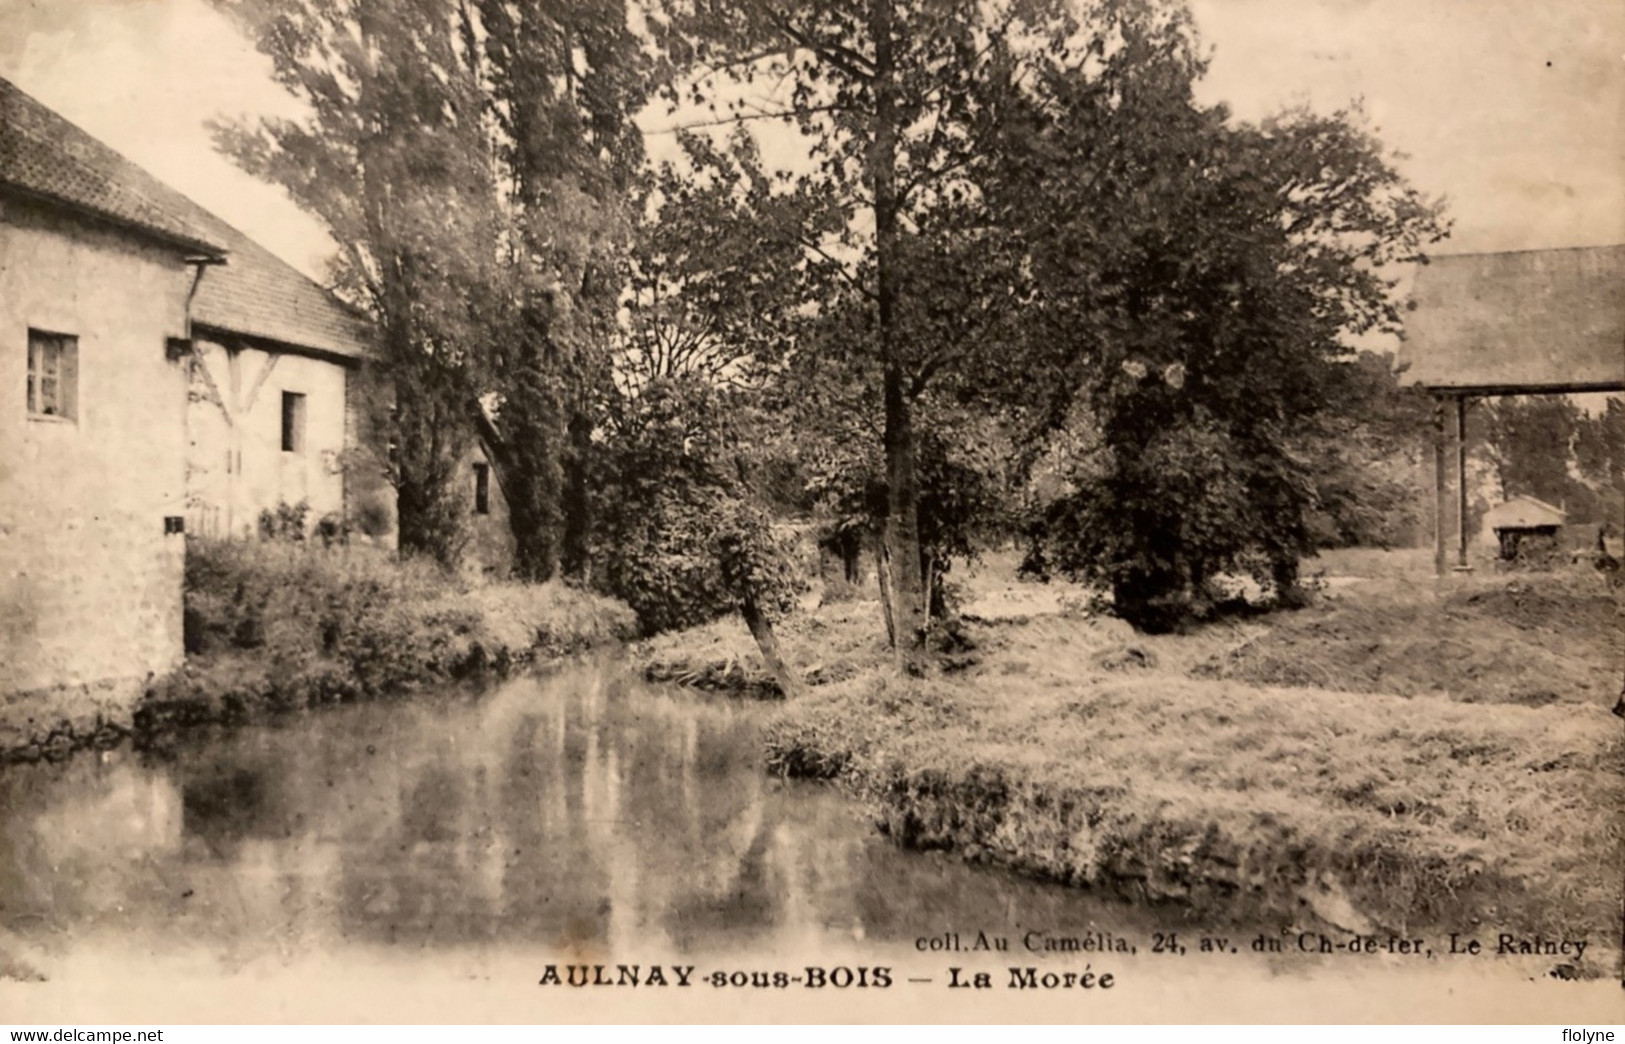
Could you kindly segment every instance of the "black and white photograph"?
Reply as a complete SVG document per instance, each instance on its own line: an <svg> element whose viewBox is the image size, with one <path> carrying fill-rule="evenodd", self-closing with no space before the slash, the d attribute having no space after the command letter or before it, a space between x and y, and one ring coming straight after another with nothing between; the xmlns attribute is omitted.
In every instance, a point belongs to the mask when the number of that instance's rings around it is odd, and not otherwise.
<svg viewBox="0 0 1625 1044"><path fill-rule="evenodd" d="M0 0L0 1022L57 1027L654 1023L1623 1024L1625 1006L1625 4L1599 0Z"/></svg>

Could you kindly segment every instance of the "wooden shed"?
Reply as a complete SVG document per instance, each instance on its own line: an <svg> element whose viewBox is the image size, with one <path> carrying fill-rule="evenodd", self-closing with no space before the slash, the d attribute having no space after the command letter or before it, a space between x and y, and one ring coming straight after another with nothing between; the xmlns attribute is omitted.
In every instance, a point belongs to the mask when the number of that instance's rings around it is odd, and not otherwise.
<svg viewBox="0 0 1625 1044"><path fill-rule="evenodd" d="M1564 510L1532 496L1518 496L1491 507L1484 517L1484 526L1494 533L1503 559L1515 559L1524 543L1532 538L1555 541L1567 517Z"/></svg>
<svg viewBox="0 0 1625 1044"><path fill-rule="evenodd" d="M1625 245L1439 256L1418 269L1401 355L1402 382L1426 388L1435 398L1435 467L1436 481L1435 566L1441 576L1449 567L1444 521L1450 513L1448 491L1449 415L1454 404L1458 534L1457 569L1467 568L1467 530L1465 420L1468 400L1485 396L1625 391Z"/></svg>

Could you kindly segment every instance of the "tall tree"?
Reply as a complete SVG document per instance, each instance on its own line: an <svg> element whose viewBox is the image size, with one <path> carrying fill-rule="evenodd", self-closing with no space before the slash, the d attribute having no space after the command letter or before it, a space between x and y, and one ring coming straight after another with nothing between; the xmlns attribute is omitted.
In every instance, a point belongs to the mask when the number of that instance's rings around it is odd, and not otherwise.
<svg viewBox="0 0 1625 1044"><path fill-rule="evenodd" d="M216 145L248 171L285 187L296 201L323 221L341 249L334 271L338 291L371 313L378 327L383 392L372 405L380 444L388 447L387 471L398 492L399 545L404 553L427 553L450 565L458 559L463 539L461 506L452 483L469 434L467 409L493 277L493 244L503 221L495 209L482 95L475 75L465 12L443 0L214 0L215 5L234 18L272 61L278 82L308 107L308 118L216 126Z"/></svg>
<svg viewBox="0 0 1625 1044"><path fill-rule="evenodd" d="M801 687L778 647L773 621L793 605L794 585L786 546L773 532L762 474L772 466L786 417L763 414L763 392L777 381L796 332L805 289L815 285L797 248L819 206L796 193L776 193L752 137L738 132L720 145L702 136L679 133L683 163L665 162L649 177L636 242L629 259L624 333L600 447L599 568L610 590L634 606L649 631L739 611L774 678L788 696Z"/></svg>
<svg viewBox="0 0 1625 1044"><path fill-rule="evenodd" d="M714 385L755 387L781 370L796 341L809 305L815 309L827 296L837 265L802 250L809 238L832 231L833 210L802 191L787 189L765 168L757 141L738 127L724 142L682 130L676 134L682 160L662 162L647 178L634 245L629 255L624 337L616 361L620 387L634 396L643 385L667 377L694 376Z"/></svg>
<svg viewBox="0 0 1625 1044"><path fill-rule="evenodd" d="M723 6L699 0L656 0L649 22L670 55L690 73L688 93L672 97L714 107L722 101L742 120L780 114L808 139L815 170L799 175L800 184L839 211L841 234L801 244L806 251L850 260L846 273L873 317L856 349L872 359L883 415L881 438L886 476L885 545L896 589L891 620L901 663L918 666L924 639L924 560L921 552L918 405L940 367L934 357L955 350L941 338L913 340L906 325L930 315L936 332L953 327L953 342L975 342L961 334L979 314L937 298L920 300L921 283L951 240L927 235L925 250L911 251L909 240L938 210L951 211L968 202L961 176L983 149L991 123L988 100L1019 77L1020 56L1061 50L1072 26L1061 2L980 2L976 0L748 0ZM736 98L741 84L776 83L766 112Z"/></svg>
<svg viewBox="0 0 1625 1044"><path fill-rule="evenodd" d="M1164 629L1199 611L1206 582L1217 572L1253 568L1289 599L1295 594L1298 557L1314 548L1309 524L1317 487L1301 442L1331 404L1338 363L1351 357L1350 336L1399 326L1393 269L1445 234L1438 207L1406 184L1354 113L1290 112L1256 125L1239 124L1224 108L1196 102L1194 87L1205 70L1187 13L1176 7L1124 0L1087 47L1094 59L1078 67L1055 67L1033 82L1008 120L992 205L1024 239L1037 285L1033 331L1041 341L1024 354L1035 377L1024 413L1036 433L1071 427L1077 440L1068 492L1048 505L1042 528L1049 564L1110 586L1119 612L1139 626Z"/></svg>
<svg viewBox="0 0 1625 1044"><path fill-rule="evenodd" d="M560 569L577 576L587 567L590 520L586 473L595 401L608 382L624 263L636 214L629 211L644 154L641 134L633 120L650 96L653 66L628 24L626 0L472 0L470 32L482 58L480 75L494 132L495 155L514 230L508 244L510 308L500 321L495 315L487 388L500 403L487 433L504 480L517 547L516 570L526 577L545 580Z"/></svg>

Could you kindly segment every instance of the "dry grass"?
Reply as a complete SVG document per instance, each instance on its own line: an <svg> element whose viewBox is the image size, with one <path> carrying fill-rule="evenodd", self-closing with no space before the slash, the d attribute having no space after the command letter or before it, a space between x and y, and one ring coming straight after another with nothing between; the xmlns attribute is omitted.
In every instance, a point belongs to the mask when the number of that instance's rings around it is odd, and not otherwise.
<svg viewBox="0 0 1625 1044"><path fill-rule="evenodd" d="M1299 613L1278 615L1249 641L1199 666L1200 673L1263 684L1312 686L1341 692L1437 695L1464 702L1539 705L1563 703L1611 707L1625 678L1625 618L1601 575L1584 567L1555 574L1514 574L1421 582L1376 582L1328 592L1317 604Z"/></svg>
<svg viewBox="0 0 1625 1044"><path fill-rule="evenodd" d="M857 673L785 708L768 732L770 764L786 774L839 779L872 805L883 828L907 845L948 848L1049 878L1189 905L1204 917L1310 916L1352 929L1453 930L1482 922L1499 930L1589 937L1600 951L1617 947L1625 842L1625 734L1594 692L1566 688L1557 700L1530 701L1519 679L1543 676L1549 688L1591 676L1580 661L1605 622L1595 594L1557 581L1500 577L1454 585L1436 599L1433 586L1358 585L1317 608L1181 636L1138 637L1117 621L1064 613L973 626L968 669L928 679L898 679L859 637L874 611L821 624L822 641L808 641L805 624L788 628L792 662L805 663L799 650L857 648L865 654ZM1192 676L1194 669L1273 642L1317 662L1329 684L1268 686L1237 678ZM1366 675L1379 690L1355 695L1337 690L1359 660L1355 618L1397 653ZM1519 658L1539 647L1548 654L1517 676ZM1451 659L1437 642L1472 639Z"/></svg>
<svg viewBox="0 0 1625 1044"><path fill-rule="evenodd" d="M1304 576L1322 576L1332 578L1397 579L1432 580L1434 573L1434 553L1432 548L1389 549L1367 548L1342 548L1323 551L1303 563Z"/></svg>

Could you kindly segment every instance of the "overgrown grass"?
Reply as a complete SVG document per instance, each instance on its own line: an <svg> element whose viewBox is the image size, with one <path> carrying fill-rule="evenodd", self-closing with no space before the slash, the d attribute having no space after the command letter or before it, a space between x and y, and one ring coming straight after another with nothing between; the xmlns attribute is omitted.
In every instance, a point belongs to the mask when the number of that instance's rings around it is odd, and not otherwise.
<svg viewBox="0 0 1625 1044"><path fill-rule="evenodd" d="M558 584L473 586L426 562L400 561L367 549L331 548L289 543L194 540L188 544L185 587L186 667L150 691L135 715L138 730L189 722L235 720L322 704L390 696L422 683L465 678L630 637L636 630L631 612L619 603Z"/></svg>
<svg viewBox="0 0 1625 1044"><path fill-rule="evenodd" d="M882 673L821 689L788 708L768 732L769 766L786 774L840 779L873 804L883 828L907 846L951 848L1053 879L1157 899L1183 899L1205 915L1299 914L1305 906L1352 930L1460 927L1480 918L1512 930L1590 934L1619 921L1625 758L1618 722L1602 708L1486 706L1375 695L1352 700L1322 691L1181 678L1151 669L1109 672L1097 666L1101 646L1059 622L1012 627L1005 646L963 677L903 681Z"/></svg>
<svg viewBox="0 0 1625 1044"><path fill-rule="evenodd" d="M1359 588L1332 592L1304 612L1273 616L1256 637L1202 664L1199 673L1263 684L1309 686L1342 692L1436 695L1467 702L1524 704L1580 703L1611 707L1625 678L1625 619L1604 578L1588 565L1553 574L1524 573L1422 582L1372 582Z"/></svg>
<svg viewBox="0 0 1625 1044"><path fill-rule="evenodd" d="M1375 579L1401 579L1424 580L1433 578L1434 553L1432 548L1389 549L1352 547L1325 550L1301 563L1304 577L1324 576Z"/></svg>
<svg viewBox="0 0 1625 1044"><path fill-rule="evenodd" d="M665 633L640 644L637 655L646 681L672 683L757 698L776 699L783 696L763 664L759 652L741 617L734 614L686 631ZM802 673L808 685L819 686L851 678L888 660L878 603L847 598L822 605L815 613L800 612L776 628L787 663Z"/></svg>
<svg viewBox="0 0 1625 1044"><path fill-rule="evenodd" d="M791 658L855 647L854 668L783 709L767 729L768 765L786 775L837 780L870 805L881 828L908 846L947 849L1051 879L1144 898L1182 902L1205 921L1309 916L1353 930L1451 931L1473 926L1591 939L1587 965L1618 951L1625 841L1625 735L1597 685L1621 670L1614 603L1587 578L1519 575L1424 585L1371 583L1332 592L1319 607L1181 635L1138 636L1119 621L1069 611L972 625L959 670L905 680L884 667L885 654L857 637L875 628L873 603L842 604L835 620L783 628ZM1214 677L1213 663L1238 664L1262 646L1322 665L1318 684L1266 685L1247 677ZM1370 642L1393 652L1359 675ZM1553 697L1531 698L1527 684L1538 678Z"/></svg>

